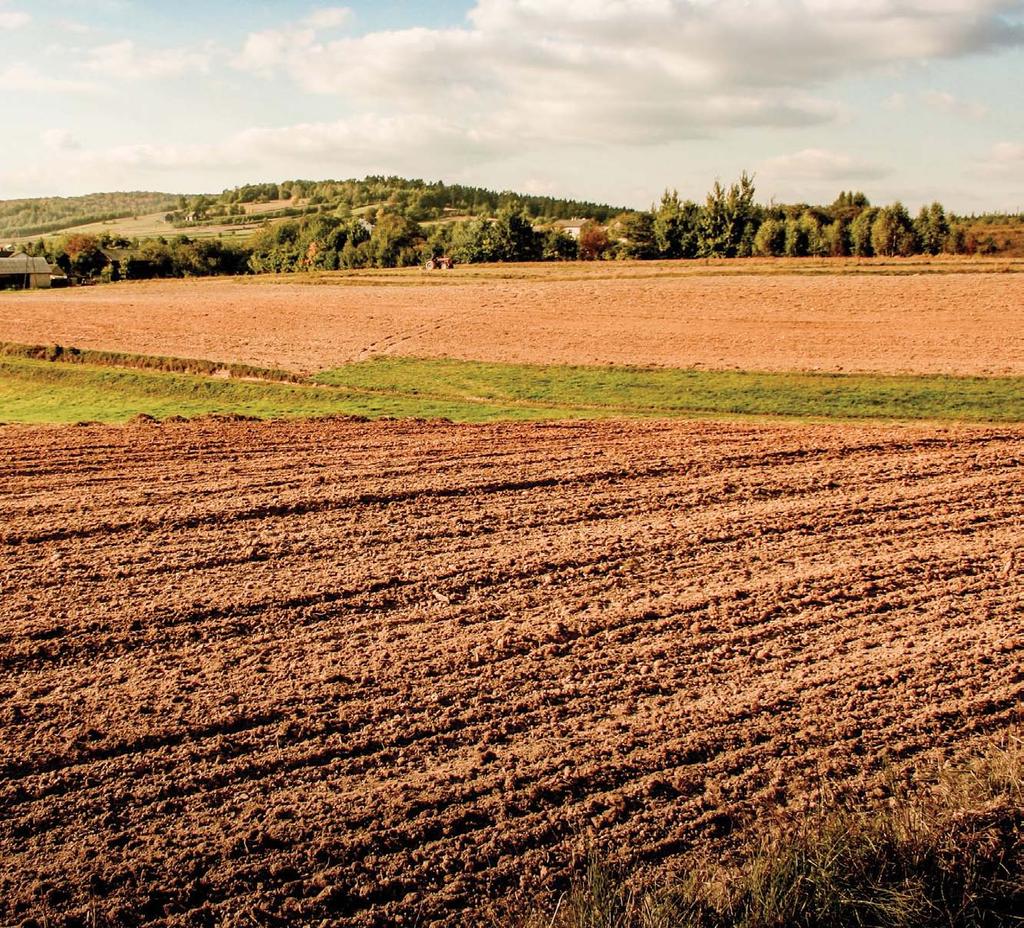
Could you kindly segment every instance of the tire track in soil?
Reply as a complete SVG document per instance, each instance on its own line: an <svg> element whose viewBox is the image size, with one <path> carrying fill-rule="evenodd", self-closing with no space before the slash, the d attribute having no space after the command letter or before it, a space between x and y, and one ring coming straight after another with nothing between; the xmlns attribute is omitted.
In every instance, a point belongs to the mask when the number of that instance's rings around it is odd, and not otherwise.
<svg viewBox="0 0 1024 928"><path fill-rule="evenodd" d="M1024 431L630 423L458 426L416 423L190 423L110 429L0 429L0 724L0 854L0 924L35 916L70 925L89 906L154 925L271 924L277 919L357 925L461 924L490 899L528 886L555 892L586 836L633 859L667 866L697 842L735 843L743 825L766 807L810 805L824 780L854 794L883 789L883 769L956 755L1017 721L1023 691Z"/></svg>

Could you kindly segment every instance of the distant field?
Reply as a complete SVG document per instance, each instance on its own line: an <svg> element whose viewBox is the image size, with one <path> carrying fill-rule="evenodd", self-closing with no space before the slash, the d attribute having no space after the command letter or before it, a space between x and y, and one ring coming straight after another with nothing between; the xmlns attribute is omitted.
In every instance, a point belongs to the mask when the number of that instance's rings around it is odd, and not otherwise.
<svg viewBox="0 0 1024 928"><path fill-rule="evenodd" d="M164 219L166 211L122 219L106 221L75 226L63 230L58 234L87 234L98 235L107 233L128 238L167 237L180 234L186 234L192 238L248 238L261 223L256 222L247 226L236 226L221 224L213 224L192 228L178 229ZM37 235L25 236L12 240L16 243L24 243L44 238L54 237L55 232L44 236Z"/></svg>
<svg viewBox="0 0 1024 928"><path fill-rule="evenodd" d="M159 211L139 215L84 224L71 224L57 231L48 232L44 235L25 235L11 240L15 243L24 243L54 236L72 234L87 234L98 235L107 233L128 238L167 237L183 234L195 239L220 238L245 240L264 224L263 215L294 205L291 200L246 204L247 214L252 216L252 222L242 225L213 221L192 226L180 228L166 221L165 217L173 206L169 204Z"/></svg>
<svg viewBox="0 0 1024 928"><path fill-rule="evenodd" d="M0 294L0 340L31 344L55 343L160 356L201 357L309 373L379 356L451 357L495 363L663 367L738 370L1013 376L1024 375L1024 274L995 272L1023 268L1019 263L964 260L926 262L753 262L734 265L675 262L472 267L430 274L419 270L333 275L305 279L271 277L135 283L60 291Z"/></svg>

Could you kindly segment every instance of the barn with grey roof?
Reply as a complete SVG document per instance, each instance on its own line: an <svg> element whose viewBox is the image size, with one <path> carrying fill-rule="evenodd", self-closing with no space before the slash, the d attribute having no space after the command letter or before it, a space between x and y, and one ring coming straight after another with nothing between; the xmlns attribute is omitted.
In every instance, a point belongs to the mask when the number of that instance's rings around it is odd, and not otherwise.
<svg viewBox="0 0 1024 928"><path fill-rule="evenodd" d="M22 253L0 258L0 289L26 289L47 288L51 287L52 268L45 258L35 257Z"/></svg>

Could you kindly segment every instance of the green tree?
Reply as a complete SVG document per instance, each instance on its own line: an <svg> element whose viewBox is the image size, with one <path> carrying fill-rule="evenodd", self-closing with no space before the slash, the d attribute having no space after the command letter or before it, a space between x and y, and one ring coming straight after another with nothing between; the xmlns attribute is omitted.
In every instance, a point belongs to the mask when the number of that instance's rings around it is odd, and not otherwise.
<svg viewBox="0 0 1024 928"><path fill-rule="evenodd" d="M870 207L861 211L851 222L849 232L851 253L858 257L870 257L875 254L872 242L872 228L879 212L878 208Z"/></svg>
<svg viewBox="0 0 1024 928"><path fill-rule="evenodd" d="M655 218L653 213L645 211L636 211L623 214L617 220L622 239L619 246L619 253L623 258L644 260L658 257L659 251L655 230Z"/></svg>
<svg viewBox="0 0 1024 928"><path fill-rule="evenodd" d="M744 171L738 182L725 189L718 180L708 194L701 217L698 235L699 254L706 257L736 257L740 252L743 240L751 241L758 222L758 209L754 201L755 188L752 178Z"/></svg>
<svg viewBox="0 0 1024 928"><path fill-rule="evenodd" d="M429 257L438 257L446 255L450 252L452 239L452 228L450 224L441 223L432 227L428 236L426 251Z"/></svg>
<svg viewBox="0 0 1024 928"><path fill-rule="evenodd" d="M788 217L785 223L784 253L786 257L804 257L808 255L807 229L798 217Z"/></svg>
<svg viewBox="0 0 1024 928"><path fill-rule="evenodd" d="M850 254L850 247L847 222L843 218L838 218L824 228L824 241L826 252L830 257L844 257Z"/></svg>
<svg viewBox="0 0 1024 928"><path fill-rule="evenodd" d="M530 261L539 260L541 255L541 237L534 231L531 221L522 213L506 211L487 227L486 237L488 261Z"/></svg>
<svg viewBox="0 0 1024 928"><path fill-rule="evenodd" d="M420 247L424 242L422 231L417 223L399 214L389 213L379 215L369 239L369 254L374 267L386 268L418 264L420 260Z"/></svg>
<svg viewBox="0 0 1024 928"><path fill-rule="evenodd" d="M872 246L876 255L889 257L912 255L917 249L917 241L909 214L901 203L897 202L890 206L883 208L876 217L871 229Z"/></svg>
<svg viewBox="0 0 1024 928"><path fill-rule="evenodd" d="M949 254L967 254L967 231L965 226L961 223L957 223L952 225L943 246L943 250Z"/></svg>
<svg viewBox="0 0 1024 928"><path fill-rule="evenodd" d="M700 221L700 207L692 201L681 202L676 190L670 192L666 190L654 215L654 237L659 256L667 258L692 258L696 256L698 248L698 233Z"/></svg>
<svg viewBox="0 0 1024 928"><path fill-rule="evenodd" d="M453 226L451 234L451 255L460 263L478 263L490 260L489 255L489 246L487 230L489 220L482 218L458 223Z"/></svg>
<svg viewBox="0 0 1024 928"><path fill-rule="evenodd" d="M813 210L805 210L801 215L798 221L800 226L804 244L805 254L809 256L819 257L828 255L828 245L820 217Z"/></svg>
<svg viewBox="0 0 1024 928"><path fill-rule="evenodd" d="M544 233L542 242L541 255L543 260L550 261L576 260L579 256L579 247L576 239L556 228L551 228Z"/></svg>
<svg viewBox="0 0 1024 928"><path fill-rule="evenodd" d="M770 218L762 222L755 236L753 248L754 254L767 257L777 257L784 254L786 243L786 228L783 222Z"/></svg>
<svg viewBox="0 0 1024 928"><path fill-rule="evenodd" d="M861 191L842 191L827 211L831 219L841 219L849 223L871 205L868 199Z"/></svg>
<svg viewBox="0 0 1024 928"><path fill-rule="evenodd" d="M946 244L950 231L950 225L941 203L935 202L929 207L922 207L913 225L920 249L924 252L935 256L945 249Z"/></svg>

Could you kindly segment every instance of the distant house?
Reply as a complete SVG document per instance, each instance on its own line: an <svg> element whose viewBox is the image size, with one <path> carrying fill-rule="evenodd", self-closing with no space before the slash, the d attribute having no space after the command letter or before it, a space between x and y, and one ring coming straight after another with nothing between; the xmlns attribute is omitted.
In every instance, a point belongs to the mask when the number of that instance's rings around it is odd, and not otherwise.
<svg viewBox="0 0 1024 928"><path fill-rule="evenodd" d="M577 240L579 239L583 226L590 220L582 219L573 219L569 220L560 220L553 225L557 230Z"/></svg>
<svg viewBox="0 0 1024 928"><path fill-rule="evenodd" d="M44 257L32 257L23 253L8 256L0 257L0 289L26 289L47 288L51 287L51 277L53 273L53 269Z"/></svg>

